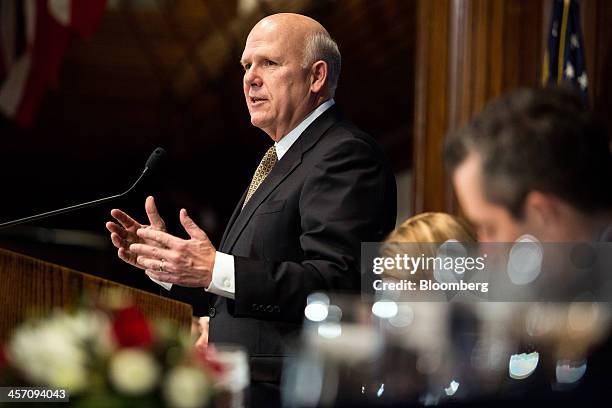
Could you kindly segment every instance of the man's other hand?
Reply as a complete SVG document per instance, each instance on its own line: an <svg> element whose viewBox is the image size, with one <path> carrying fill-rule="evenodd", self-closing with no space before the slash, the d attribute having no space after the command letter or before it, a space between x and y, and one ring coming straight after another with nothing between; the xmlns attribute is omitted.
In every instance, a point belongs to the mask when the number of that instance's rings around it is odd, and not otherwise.
<svg viewBox="0 0 612 408"><path fill-rule="evenodd" d="M111 234L111 240L113 244L118 250L118 255L120 259L138 268L146 269L137 263L137 255L128 250L131 244L140 243L154 246L158 244L154 241L148 241L138 236L137 231L143 228L148 228L159 231L166 231L165 223L159 214L153 197L149 196L145 202L145 208L149 221L150 225L143 225L136 221L124 212L118 209L112 209L111 214L117 222L110 221L106 223L106 227Z"/></svg>
<svg viewBox="0 0 612 408"><path fill-rule="evenodd" d="M174 236L163 231L152 228L144 227L137 229L136 233L141 241L133 243L129 246L129 253L136 257L135 261L140 268L145 269L147 276L162 282L176 284L189 287L208 287L211 282L216 253L215 249L204 231L198 227L188 215L186 210L182 209L179 215L180 221L190 238L186 240Z"/></svg>

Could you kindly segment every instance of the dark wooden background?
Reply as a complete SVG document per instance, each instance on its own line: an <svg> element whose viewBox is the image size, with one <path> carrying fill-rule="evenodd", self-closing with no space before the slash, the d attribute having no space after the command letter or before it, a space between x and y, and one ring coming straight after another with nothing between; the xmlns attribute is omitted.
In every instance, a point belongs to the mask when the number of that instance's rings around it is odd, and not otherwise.
<svg viewBox="0 0 612 408"><path fill-rule="evenodd" d="M489 99L519 86L539 86L552 0L294 0L290 1L186 0L111 0L97 32L88 40L74 39L62 66L58 87L47 92L32 129L18 129L5 119L0 119L0 173L2 177L1 221L113 194L127 187L140 171L152 148L163 145L170 153L166 168L156 180L117 204L142 220L144 196L153 192L173 234L182 234L177 221L179 208L186 207L217 243L236 201L241 195L270 140L264 133L251 126L242 96L240 58L247 32L264 15L281 11L294 11L313 16L324 24L339 43L343 57L343 68L336 100L348 117L380 140L398 172L412 170L414 184L412 201L415 212L437 210L458 211L440 156L444 134L462 124ZM0 246L143 288L157 290L143 275L117 261L105 235L104 223L109 217L110 205L35 223L26 227L0 231ZM610 124L612 29L612 2L605 0L581 0L591 104Z"/></svg>
<svg viewBox="0 0 612 408"><path fill-rule="evenodd" d="M167 166L156 180L115 205L107 205L0 232L0 246L133 285L148 286L148 280L116 260L103 226L114 206L122 208L144 221L144 196L153 192L172 233L184 235L178 223L178 210L185 206L216 243L261 157L271 142L268 136L251 125L242 93L242 70L239 61L247 34L255 22L265 15L281 11L301 12L320 20L339 43L343 57L343 68L336 100L346 115L379 140L392 159L396 170L410 169L414 91L415 3L401 0L305 1L152 0L111 1L95 34L87 40L75 39L70 46L62 66L58 87L47 92L32 129L19 129L4 119L0 124L0 173L3 177L0 222L113 194L126 188L140 172L149 153L158 145L168 150ZM89 235L75 237L72 231L86 231ZM241 4L255 5L245 10Z"/></svg>
<svg viewBox="0 0 612 408"><path fill-rule="evenodd" d="M486 101L514 88L541 85L542 63L547 41L552 0L525 1L521 0L433 0L417 2L417 22L415 120L413 153L414 207L415 212L430 211L457 211L455 199L440 157L444 135L459 126L481 109ZM581 0L581 13L591 106L607 123L608 129L612 129L612 79L610 67L612 63L612 2L601 0Z"/></svg>

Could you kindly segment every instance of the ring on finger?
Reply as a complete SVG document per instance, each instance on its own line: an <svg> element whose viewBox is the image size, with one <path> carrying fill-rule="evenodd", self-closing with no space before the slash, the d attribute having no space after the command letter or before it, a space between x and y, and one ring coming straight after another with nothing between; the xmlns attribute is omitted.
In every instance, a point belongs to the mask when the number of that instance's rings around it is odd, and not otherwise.
<svg viewBox="0 0 612 408"><path fill-rule="evenodd" d="M165 259L161 258L163 259L160 260L159 269L160 272L164 272L164 267Z"/></svg>

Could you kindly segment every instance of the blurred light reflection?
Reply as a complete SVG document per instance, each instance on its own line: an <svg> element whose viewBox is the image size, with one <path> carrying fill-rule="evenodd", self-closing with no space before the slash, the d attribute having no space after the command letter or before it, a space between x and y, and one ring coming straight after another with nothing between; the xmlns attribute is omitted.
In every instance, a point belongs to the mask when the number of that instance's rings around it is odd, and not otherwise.
<svg viewBox="0 0 612 408"><path fill-rule="evenodd" d="M394 327L399 328L403 328L409 326L413 322L414 318L414 312L410 305L404 304L400 304L399 309L397 314L389 319L389 323Z"/></svg>
<svg viewBox="0 0 612 408"><path fill-rule="evenodd" d="M516 242L510 251L507 268L507 272L510 279L515 285L525 285L534 281L539 275L541 271L543 252L542 246L536 238L530 235L522 235Z"/></svg>
<svg viewBox="0 0 612 408"><path fill-rule="evenodd" d="M376 395L378 396L376 397L381 397L384 392L384 383L383 383L378 390Z"/></svg>
<svg viewBox="0 0 612 408"><path fill-rule="evenodd" d="M454 380L452 380L449 386L450 387L445 388L444 390L447 396L452 396L455 394L459 387L460 383Z"/></svg>
<svg viewBox="0 0 612 408"><path fill-rule="evenodd" d="M305 317L309 320L315 322L320 322L326 319L328 315L329 311L329 305L330 301L328 296L325 293L313 293L307 297L307 305L304 310Z"/></svg>
<svg viewBox="0 0 612 408"><path fill-rule="evenodd" d="M440 245L435 256L442 259L442 265L444 265L447 258L463 258L467 257L467 249L458 241L454 239L449 239ZM464 270L460 269L456 270L446 268L442 268L442 270L438 270L445 276L452 276L447 273L449 272L454 273L458 275L463 275Z"/></svg>
<svg viewBox="0 0 612 408"><path fill-rule="evenodd" d="M539 360L539 352L533 352L528 354L526 353L517 354L513 354L510 358L509 365L509 376L514 379L521 380L526 378L530 376L535 370L538 364Z"/></svg>
<svg viewBox="0 0 612 408"><path fill-rule="evenodd" d="M316 322L320 322L326 319L328 315L328 306L324 304L318 303L311 303L306 306L304 312L306 318L311 321Z"/></svg>
<svg viewBox="0 0 612 408"><path fill-rule="evenodd" d="M342 333L342 329L340 324L336 323L323 323L317 328L319 336L329 339L338 338Z"/></svg>
<svg viewBox="0 0 612 408"><path fill-rule="evenodd" d="M392 318L397 315L398 311L398 307L396 302L392 301L388 301L379 301L375 302L372 306L372 313L378 317L384 319L388 319Z"/></svg>
<svg viewBox="0 0 612 408"><path fill-rule="evenodd" d="M587 361L572 362L567 360L558 360L556 367L556 379L559 384L572 384L578 382L584 375L586 371L587 367Z"/></svg>

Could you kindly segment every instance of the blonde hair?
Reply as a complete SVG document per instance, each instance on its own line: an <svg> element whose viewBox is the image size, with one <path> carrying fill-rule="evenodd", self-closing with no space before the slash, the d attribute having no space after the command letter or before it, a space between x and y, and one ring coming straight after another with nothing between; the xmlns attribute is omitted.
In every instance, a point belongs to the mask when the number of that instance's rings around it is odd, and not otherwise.
<svg viewBox="0 0 612 408"><path fill-rule="evenodd" d="M461 242L476 242L477 238L475 232L469 223L463 219L446 213L432 212L427 212L411 217L405 221L393 231L389 235L384 242L425 243L442 243L450 239L454 239Z"/></svg>
<svg viewBox="0 0 612 408"><path fill-rule="evenodd" d="M427 212L411 217L405 221L389 234L381 251L384 256L394 256L399 253L406 253L406 248L400 244L411 243L410 252L414 251L414 256L426 256L435 257L437 248L440 244L452 239L464 243L477 243L477 234L469 223L464 219L446 213L434 212ZM384 273L388 277L399 279L409 278L404 271L391 270Z"/></svg>

